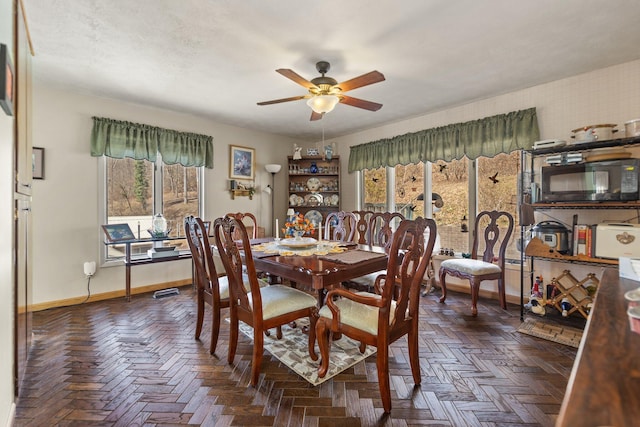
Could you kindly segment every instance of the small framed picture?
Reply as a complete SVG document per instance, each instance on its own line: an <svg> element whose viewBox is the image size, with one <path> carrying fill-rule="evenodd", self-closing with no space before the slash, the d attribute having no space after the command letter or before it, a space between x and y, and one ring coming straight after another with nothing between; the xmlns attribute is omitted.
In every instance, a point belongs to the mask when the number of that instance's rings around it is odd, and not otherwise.
<svg viewBox="0 0 640 427"><path fill-rule="evenodd" d="M251 148L231 145L230 148L230 170L229 177L232 179L238 179L253 180L255 175L255 150Z"/></svg>
<svg viewBox="0 0 640 427"><path fill-rule="evenodd" d="M14 73L9 54L9 50L6 44L0 44L0 105L7 115L12 116L14 107L14 92L15 88L14 81Z"/></svg>
<svg viewBox="0 0 640 427"><path fill-rule="evenodd" d="M32 171L33 179L44 179L44 148L38 147L32 147Z"/></svg>
<svg viewBox="0 0 640 427"><path fill-rule="evenodd" d="M319 151L318 148L307 148L307 155L310 156L317 156L319 155Z"/></svg>
<svg viewBox="0 0 640 427"><path fill-rule="evenodd" d="M129 225L125 223L126 224L112 224L102 225L102 228L109 242L117 242L124 241L135 240L136 238L131 229Z"/></svg>

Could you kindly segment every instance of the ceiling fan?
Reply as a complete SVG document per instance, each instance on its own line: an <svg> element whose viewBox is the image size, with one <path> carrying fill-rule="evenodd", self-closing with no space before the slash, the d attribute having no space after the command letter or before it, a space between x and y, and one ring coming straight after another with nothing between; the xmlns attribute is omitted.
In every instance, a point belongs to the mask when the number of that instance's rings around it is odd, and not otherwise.
<svg viewBox="0 0 640 427"><path fill-rule="evenodd" d="M330 66L329 62L323 61L316 62L316 69L322 75L309 81L302 77L291 69L277 69L276 71L285 77L308 89L308 93L304 95L256 103L259 105L268 105L304 99L308 99L307 104L312 108L311 121L320 120L325 113L332 111L336 104L340 103L372 111L377 111L383 106L381 104L344 95L345 92L358 88L380 82L385 80L384 75L377 71L373 71L346 81L339 83L334 79L324 75L329 71Z"/></svg>

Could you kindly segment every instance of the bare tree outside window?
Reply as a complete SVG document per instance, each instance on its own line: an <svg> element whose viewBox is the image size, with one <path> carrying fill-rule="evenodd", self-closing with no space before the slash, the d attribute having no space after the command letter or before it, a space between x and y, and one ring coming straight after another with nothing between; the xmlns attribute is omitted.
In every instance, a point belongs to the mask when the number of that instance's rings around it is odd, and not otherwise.
<svg viewBox="0 0 640 427"><path fill-rule="evenodd" d="M154 164L146 160L116 159L106 157L106 215L108 224L127 223L133 231L135 236L143 239L151 237L148 231L151 227L154 213L162 213L167 220L171 237L179 237L183 234L182 223L185 216L190 215L200 216L200 200L201 194L200 167L185 167L181 165L164 165L154 168ZM119 258L123 256L123 247L110 244L107 248L107 259ZM147 243L133 245L133 253L143 253L151 246ZM171 245L185 246L182 241L172 241ZM161 188L163 194L158 194Z"/></svg>

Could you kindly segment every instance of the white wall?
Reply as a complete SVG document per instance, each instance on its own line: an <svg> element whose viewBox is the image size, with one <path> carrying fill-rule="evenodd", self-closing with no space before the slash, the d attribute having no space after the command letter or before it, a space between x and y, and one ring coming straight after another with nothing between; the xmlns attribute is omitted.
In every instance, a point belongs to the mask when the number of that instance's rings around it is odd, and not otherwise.
<svg viewBox="0 0 640 427"><path fill-rule="evenodd" d="M262 188L271 182L271 175L264 170L264 163L280 163L286 166L286 156L290 154L294 143L299 141L220 124L202 118L51 88L35 80L33 95L33 146L45 147L45 180L34 180L33 189L34 268L33 273L34 289L33 304L86 296L87 284L83 272L83 261L99 260L99 250L103 237L100 227L98 191L101 184L98 172L99 158L90 157L90 134L92 126L92 115L147 124L178 130L212 135L214 148L214 169L205 170L205 218L214 219L228 212L253 212L269 233L270 229L270 196L259 190L252 200L242 197L231 200L227 187L230 144L256 148L256 185ZM132 288L190 278L191 272L190 261L178 261L132 267ZM125 273L123 266L99 268L91 283L91 293L96 294L124 289ZM283 218L286 211L286 176L283 169L276 177L276 214Z"/></svg>
<svg viewBox="0 0 640 427"><path fill-rule="evenodd" d="M356 196L355 177L347 173L349 147L388 137L454 123L463 122L536 106L542 140L556 138L570 141L571 130L584 126L605 123L615 123L624 131L624 122L640 117L640 60L615 66L492 98L471 103L439 112L360 132L333 140L338 144L342 163L342 199L345 210L353 210L356 206ZM601 276L602 267L535 261L536 274L542 274L547 281L568 268L581 280L589 271ZM580 210L581 218L586 223L597 222L596 217L603 215L608 219L629 218L636 215L636 211L608 211L588 211ZM519 275L511 275L515 280L508 280L507 293L519 297ZM566 216L575 212L557 211L553 215ZM536 213L536 221L549 219L540 213ZM495 291L491 286L483 286L484 290Z"/></svg>

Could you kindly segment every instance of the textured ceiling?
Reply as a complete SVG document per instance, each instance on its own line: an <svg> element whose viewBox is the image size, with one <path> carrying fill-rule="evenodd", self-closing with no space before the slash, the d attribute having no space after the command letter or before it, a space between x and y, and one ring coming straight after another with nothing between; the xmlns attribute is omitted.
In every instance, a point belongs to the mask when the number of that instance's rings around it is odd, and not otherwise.
<svg viewBox="0 0 640 427"><path fill-rule="evenodd" d="M640 58L640 0L380 0L376 1L348 0L301 1L297 0L24 0L35 53L34 71L36 79L63 88L182 112L241 127L315 141L324 129L327 139L385 124ZM340 82L376 69L385 75L386 81L351 91L348 95L384 104L380 111L372 112L340 104L319 122L309 122L310 108L302 101L257 107L256 102L305 94L307 90L275 72L279 68L290 68L308 80L318 76L314 64L321 59L331 62L329 75Z"/></svg>

